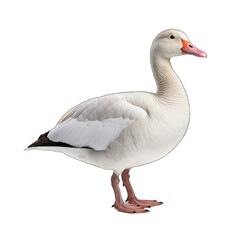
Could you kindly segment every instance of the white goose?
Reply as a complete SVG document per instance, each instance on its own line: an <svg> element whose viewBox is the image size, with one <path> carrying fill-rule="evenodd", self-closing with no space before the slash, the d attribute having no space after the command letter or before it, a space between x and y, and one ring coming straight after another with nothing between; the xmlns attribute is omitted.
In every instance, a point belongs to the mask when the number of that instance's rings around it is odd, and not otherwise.
<svg viewBox="0 0 240 240"><path fill-rule="evenodd" d="M29 146L28 149L50 150L54 151L61 152L71 157L89 164L106 169L114 170L111 181L115 196L115 200L114 207L119 211L130 213L140 213L148 211L144 208L163 204L161 202L146 200L139 200L135 195L129 180L129 170L134 167L143 165L160 159L172 150L182 139L188 127L189 121L189 105L187 96L183 86L180 80L172 68L170 61L171 57L187 54L191 54L200 57L207 57L206 53L198 49L191 44L186 36L181 30L170 29L162 32L156 36L152 44L151 51L151 64L153 73L157 86L157 93L141 92L132 92L112 94L88 100L74 107L65 114L53 129L46 133L41 135L38 140ZM119 188L119 175L122 174L123 183L128 193L128 203L124 203Z"/></svg>

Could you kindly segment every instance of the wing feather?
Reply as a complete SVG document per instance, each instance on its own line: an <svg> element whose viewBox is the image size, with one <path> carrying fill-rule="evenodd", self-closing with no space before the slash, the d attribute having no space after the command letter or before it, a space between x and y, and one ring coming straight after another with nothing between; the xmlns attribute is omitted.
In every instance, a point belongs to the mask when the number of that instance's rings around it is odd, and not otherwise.
<svg viewBox="0 0 240 240"><path fill-rule="evenodd" d="M52 141L65 143L77 147L89 147L98 150L105 150L108 146L111 143L120 135L123 130L135 121L144 117L147 115L146 111L142 108L129 103L124 95L109 95L99 98L92 99L75 107L70 110L61 118L56 127L51 130L48 134L48 138Z"/></svg>

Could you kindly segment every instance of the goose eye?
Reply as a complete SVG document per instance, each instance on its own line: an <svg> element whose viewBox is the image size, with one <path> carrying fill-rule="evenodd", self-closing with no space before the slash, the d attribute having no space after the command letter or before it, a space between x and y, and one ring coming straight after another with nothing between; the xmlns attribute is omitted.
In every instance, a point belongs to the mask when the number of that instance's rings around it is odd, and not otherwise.
<svg viewBox="0 0 240 240"><path fill-rule="evenodd" d="M172 34L170 37L171 39L175 39L175 38Z"/></svg>

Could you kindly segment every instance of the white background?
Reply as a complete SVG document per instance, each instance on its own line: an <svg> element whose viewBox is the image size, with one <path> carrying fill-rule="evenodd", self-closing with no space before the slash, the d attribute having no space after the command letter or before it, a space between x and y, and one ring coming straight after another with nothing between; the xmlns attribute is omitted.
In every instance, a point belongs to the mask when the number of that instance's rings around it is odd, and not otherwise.
<svg viewBox="0 0 240 240"><path fill-rule="evenodd" d="M240 93L239 74L239 8L236 1L201 1L197 3L193 1L55 1L20 1L2 0L0 8L0 96L1 112L0 209L0 238L4 240L13 239L36 240L41 239L152 239L177 240L224 239L239 240L240 205L239 186L240 179L239 172L240 165L239 150L240 119L239 114ZM133 169L131 173L131 180L138 198L163 200L164 205L150 209L150 213L130 215L118 212L110 206L114 203L114 197L110 182L112 172L96 168L54 152L23 151L24 148L37 139L39 135L51 129L65 112L73 106L89 98L115 92L140 90L155 91L155 86L149 62L149 51L151 43L156 34L168 28L178 28L185 32L194 45L208 53L208 59L203 59L190 56L178 57L172 60L173 67L183 82L189 96L191 107L191 123L187 134L179 146L165 158L149 165ZM126 194L125 189L121 188L125 200Z"/></svg>

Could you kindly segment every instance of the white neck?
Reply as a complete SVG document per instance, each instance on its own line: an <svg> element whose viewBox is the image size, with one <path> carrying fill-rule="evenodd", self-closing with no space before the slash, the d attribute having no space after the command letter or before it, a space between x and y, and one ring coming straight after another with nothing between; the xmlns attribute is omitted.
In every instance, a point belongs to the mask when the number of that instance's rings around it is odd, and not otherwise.
<svg viewBox="0 0 240 240"><path fill-rule="evenodd" d="M188 102L187 96L184 88L180 80L174 71L171 65L170 60L162 57L159 57L159 55L153 52L151 54L151 65L154 77L156 82L157 88L157 95L162 98L169 101L186 101Z"/></svg>

